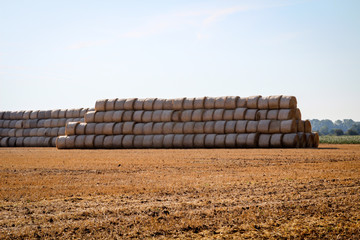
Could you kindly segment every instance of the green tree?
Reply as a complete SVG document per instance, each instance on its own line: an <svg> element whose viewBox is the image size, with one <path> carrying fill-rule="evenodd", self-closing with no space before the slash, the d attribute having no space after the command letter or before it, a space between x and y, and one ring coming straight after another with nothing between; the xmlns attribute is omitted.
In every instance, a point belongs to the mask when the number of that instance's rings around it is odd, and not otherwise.
<svg viewBox="0 0 360 240"><path fill-rule="evenodd" d="M325 125L321 127L319 131L321 135L328 135L329 134L329 130L328 126Z"/></svg>
<svg viewBox="0 0 360 240"><path fill-rule="evenodd" d="M340 136L344 135L344 133L342 129L332 129L330 132L330 134L338 136Z"/></svg>

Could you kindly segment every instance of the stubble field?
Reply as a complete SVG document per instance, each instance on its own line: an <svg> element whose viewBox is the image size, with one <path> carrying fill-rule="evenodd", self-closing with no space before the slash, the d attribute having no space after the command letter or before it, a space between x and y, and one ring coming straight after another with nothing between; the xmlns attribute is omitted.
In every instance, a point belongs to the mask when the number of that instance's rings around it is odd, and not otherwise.
<svg viewBox="0 0 360 240"><path fill-rule="evenodd" d="M200 149L178 150L58 150L54 148L0 148L0 239L27 238L81 238L146 239L150 238L167 239L171 238L190 239L198 238L229 239L259 238L352 239L360 239L360 145L329 145L322 144L319 149Z"/></svg>

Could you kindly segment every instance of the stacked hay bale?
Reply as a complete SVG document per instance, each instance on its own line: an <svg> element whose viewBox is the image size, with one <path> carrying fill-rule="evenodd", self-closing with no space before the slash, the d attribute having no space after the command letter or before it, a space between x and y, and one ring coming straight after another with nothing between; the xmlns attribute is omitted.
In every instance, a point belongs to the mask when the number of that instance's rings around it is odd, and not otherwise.
<svg viewBox="0 0 360 240"><path fill-rule="evenodd" d="M86 112L94 109L82 108L78 109L66 109L50 110L42 111L44 110L28 111L10 111L0 112L0 147L56 147L56 138L59 136L65 135L65 127L66 123L75 121L80 122L84 122L84 116Z"/></svg>
<svg viewBox="0 0 360 240"><path fill-rule="evenodd" d="M82 148L234 148L259 147L264 148L273 147L318 147L318 136L311 132L310 122L301 120L301 113L297 106L297 98L290 96L272 96L268 97L256 96L245 98L234 96L212 98L211 97L168 99L153 98L149 99L110 99L98 100L95 105L95 110L85 113L85 123L69 122L66 126L65 135L57 138L57 148L61 149Z"/></svg>

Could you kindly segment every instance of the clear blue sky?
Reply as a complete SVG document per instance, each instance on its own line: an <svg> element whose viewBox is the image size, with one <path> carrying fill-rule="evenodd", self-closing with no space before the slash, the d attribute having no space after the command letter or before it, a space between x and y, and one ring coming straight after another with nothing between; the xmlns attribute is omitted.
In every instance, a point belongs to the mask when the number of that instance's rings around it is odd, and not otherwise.
<svg viewBox="0 0 360 240"><path fill-rule="evenodd" d="M0 0L0 110L16 110L94 107L96 99L122 97L183 97L237 95L241 96L286 94L296 96L304 119L339 119L350 118L360 121L360 0L333 1L329 0L299 1L295 0L233 1L229 0L207 1L89 1L39 1Z"/></svg>

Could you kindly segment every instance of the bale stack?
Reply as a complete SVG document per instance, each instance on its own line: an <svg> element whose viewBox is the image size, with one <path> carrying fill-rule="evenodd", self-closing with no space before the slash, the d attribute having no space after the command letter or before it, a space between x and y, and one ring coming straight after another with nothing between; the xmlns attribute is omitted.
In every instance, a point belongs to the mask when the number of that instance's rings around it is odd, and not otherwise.
<svg viewBox="0 0 360 240"><path fill-rule="evenodd" d="M25 111L10 111L0 112L0 147L56 147L56 138L59 136L65 135L65 127L68 122L83 122L85 113L88 111L94 109L82 108L78 109L68 109Z"/></svg>
<svg viewBox="0 0 360 240"><path fill-rule="evenodd" d="M297 106L297 99L292 96L271 96L267 97L255 96L244 98L236 96L228 96L226 97L210 97L167 99L152 98L144 99L133 98L127 99L104 99L96 102L94 111L89 111L85 114L84 123L70 122L66 125L65 131L66 135L57 138L57 148L61 149L82 148L253 148L257 147L266 148L279 148L318 147L318 136L311 132L310 122L301 120L301 113Z"/></svg>

